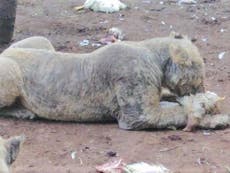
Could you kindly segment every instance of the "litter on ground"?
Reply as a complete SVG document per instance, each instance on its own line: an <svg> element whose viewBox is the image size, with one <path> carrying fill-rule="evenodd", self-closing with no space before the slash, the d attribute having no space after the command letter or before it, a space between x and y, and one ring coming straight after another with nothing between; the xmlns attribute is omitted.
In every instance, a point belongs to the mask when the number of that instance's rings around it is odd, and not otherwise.
<svg viewBox="0 0 230 173"><path fill-rule="evenodd" d="M122 159L118 159L120 160L117 160L105 163L105 164L98 166L96 166L96 170L101 173L123 173L122 170L124 165L125 165Z"/></svg>
<svg viewBox="0 0 230 173"><path fill-rule="evenodd" d="M86 0L86 1L83 6L78 6L74 8L74 9L78 11L79 10L84 9L82 8L89 9L90 9L96 12L101 12L110 13L117 12L123 9L127 8L127 5L126 5L118 0Z"/></svg>
<svg viewBox="0 0 230 173"><path fill-rule="evenodd" d="M171 173L169 172L171 171L162 165L151 165L144 162L139 162L141 163L128 164L130 165L125 166L125 173Z"/></svg>
<svg viewBox="0 0 230 173"><path fill-rule="evenodd" d="M82 46L88 46L89 44L89 40L85 40L87 39L83 40L80 42L80 46L84 47Z"/></svg>
<svg viewBox="0 0 230 173"><path fill-rule="evenodd" d="M122 30L121 30L118 28L112 27L114 28L110 28L108 32L107 36L106 36L98 41L100 42L100 43L104 45L110 44L115 42L118 41L124 40L125 36L125 35Z"/></svg>
<svg viewBox="0 0 230 173"><path fill-rule="evenodd" d="M223 52L219 53L218 57L220 60L223 59L226 52Z"/></svg>
<svg viewBox="0 0 230 173"><path fill-rule="evenodd" d="M178 3L179 5L184 4L196 4L198 2L195 0L179 0Z"/></svg>
<svg viewBox="0 0 230 173"><path fill-rule="evenodd" d="M99 166L96 166L96 170L101 173L170 173L170 170L165 167L164 166L159 164L159 165L150 164L143 162L136 163L130 164L125 164L122 159L118 159L120 160L117 160L110 162L104 164Z"/></svg>
<svg viewBox="0 0 230 173"><path fill-rule="evenodd" d="M76 155L77 153L78 152L74 151L71 153L71 157L73 160L76 159Z"/></svg>

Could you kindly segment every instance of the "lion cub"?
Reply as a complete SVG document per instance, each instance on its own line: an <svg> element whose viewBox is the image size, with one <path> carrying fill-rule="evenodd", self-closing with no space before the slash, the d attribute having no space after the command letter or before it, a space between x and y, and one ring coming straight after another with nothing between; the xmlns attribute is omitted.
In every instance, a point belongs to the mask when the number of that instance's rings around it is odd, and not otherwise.
<svg viewBox="0 0 230 173"><path fill-rule="evenodd" d="M24 136L18 136L7 139L4 139L0 137L0 173L10 173L10 165L15 161L20 149L21 144L24 142L25 138Z"/></svg>
<svg viewBox="0 0 230 173"><path fill-rule="evenodd" d="M222 100L224 100L225 99L218 96L218 95L212 92L208 91L204 93L199 93L194 95L186 96L179 98L178 101L184 108L186 113L187 113L188 119L186 127L182 130L187 131L191 131L195 128L200 125L200 121L204 119L206 116L207 115L212 115L220 113L217 103Z"/></svg>

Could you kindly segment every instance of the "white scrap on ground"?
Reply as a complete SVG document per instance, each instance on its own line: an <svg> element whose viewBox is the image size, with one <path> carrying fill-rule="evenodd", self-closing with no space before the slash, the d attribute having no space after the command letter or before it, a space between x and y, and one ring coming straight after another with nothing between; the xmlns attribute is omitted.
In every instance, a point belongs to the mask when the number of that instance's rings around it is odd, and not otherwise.
<svg viewBox="0 0 230 173"><path fill-rule="evenodd" d="M218 57L220 60L223 59L224 56L226 52L222 52L220 53L219 53Z"/></svg>
<svg viewBox="0 0 230 173"><path fill-rule="evenodd" d="M198 2L195 0L178 0L178 3L179 5L184 4L196 4Z"/></svg>
<svg viewBox="0 0 230 173"><path fill-rule="evenodd" d="M78 152L74 151L71 153L71 157L73 160L76 159L76 155L77 153Z"/></svg>
<svg viewBox="0 0 230 173"><path fill-rule="evenodd" d="M126 5L118 0L86 0L86 2L84 4L84 8L91 9L96 12L102 12L109 13L118 12L120 10L127 8L127 5Z"/></svg>
<svg viewBox="0 0 230 173"><path fill-rule="evenodd" d="M170 170L165 167L162 165L151 165L144 162L139 162L141 163L128 164L130 165L125 166L125 173L170 173Z"/></svg>

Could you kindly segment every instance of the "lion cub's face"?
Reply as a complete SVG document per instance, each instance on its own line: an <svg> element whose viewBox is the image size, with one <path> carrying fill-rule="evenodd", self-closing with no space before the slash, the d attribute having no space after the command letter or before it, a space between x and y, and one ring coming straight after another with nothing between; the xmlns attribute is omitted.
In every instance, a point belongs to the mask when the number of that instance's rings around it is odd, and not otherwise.
<svg viewBox="0 0 230 173"><path fill-rule="evenodd" d="M24 141L25 137L23 136L16 136L18 137L13 137L8 139L4 139L0 137L0 173L10 173L10 165L15 161L19 151L21 143Z"/></svg>

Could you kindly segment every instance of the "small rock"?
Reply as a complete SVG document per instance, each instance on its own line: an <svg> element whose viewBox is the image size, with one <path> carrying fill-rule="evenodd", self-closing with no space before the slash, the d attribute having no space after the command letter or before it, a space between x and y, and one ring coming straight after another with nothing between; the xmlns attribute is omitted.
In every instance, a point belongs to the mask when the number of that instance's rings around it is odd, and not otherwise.
<svg viewBox="0 0 230 173"><path fill-rule="evenodd" d="M218 82L224 82L224 80L222 79L218 79Z"/></svg>
<svg viewBox="0 0 230 173"><path fill-rule="evenodd" d="M192 38L191 40L192 42L196 42L197 40L197 38Z"/></svg>
<svg viewBox="0 0 230 173"><path fill-rule="evenodd" d="M170 139L172 141L178 141L183 139L179 136L177 135L171 135L167 137L169 138L167 139Z"/></svg>
<svg viewBox="0 0 230 173"><path fill-rule="evenodd" d="M117 153L112 151L110 151L106 153L107 156L112 157L116 157L117 155Z"/></svg>

